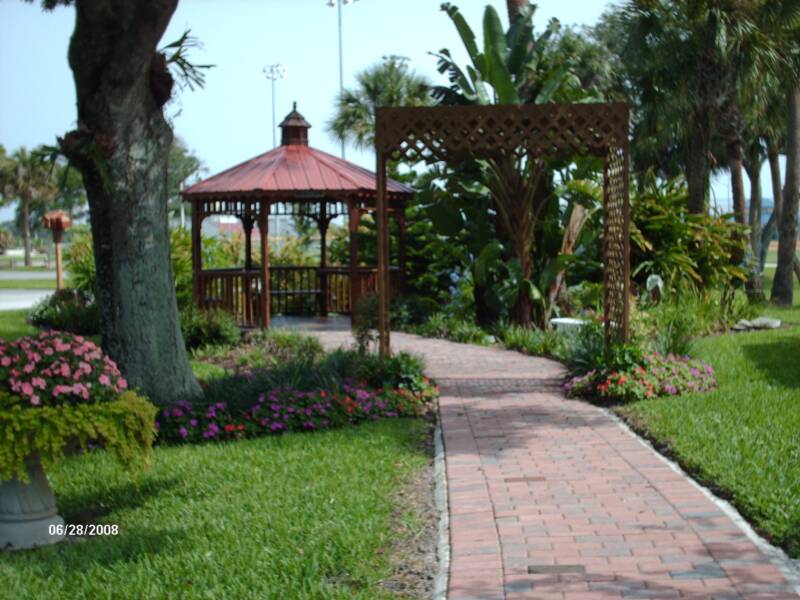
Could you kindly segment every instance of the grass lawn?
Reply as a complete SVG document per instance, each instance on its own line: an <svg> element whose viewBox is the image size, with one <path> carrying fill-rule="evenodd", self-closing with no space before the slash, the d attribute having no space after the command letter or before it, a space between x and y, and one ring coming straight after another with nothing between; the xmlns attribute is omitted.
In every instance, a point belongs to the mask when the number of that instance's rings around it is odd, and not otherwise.
<svg viewBox="0 0 800 600"><path fill-rule="evenodd" d="M21 279L19 280L0 280L0 290L5 289L56 289L56 279ZM68 281L65 281L65 286L69 285Z"/></svg>
<svg viewBox="0 0 800 600"><path fill-rule="evenodd" d="M714 393L648 400L617 409L627 418L661 444L666 444L678 460L702 481L715 487L730 499L755 527L794 557L800 557L800 363L800 290L795 281L795 305L792 309L766 308L765 313L783 320L793 327L774 331L714 336L699 340L696 349L697 356L712 364L717 372L719 387ZM764 285L768 293L772 283L768 279Z"/></svg>
<svg viewBox="0 0 800 600"><path fill-rule="evenodd" d="M29 311L24 309L20 310L0 311L0 339L12 340L25 335L30 335L36 333L36 329L25 322L25 320Z"/></svg>
<svg viewBox="0 0 800 600"><path fill-rule="evenodd" d="M119 525L121 534L4 555L0 559L0 579L4 596L20 600L45 598L70 600L108 598L162 599L167 598L308 598L375 599L395 597L379 585L392 574L387 551L400 531L415 531L420 516L411 512L394 516L398 488L429 460L421 446L427 425L420 420L391 420L321 433L295 434L229 443L157 448L153 468L137 483L120 474L113 460L103 452L75 458L50 473L61 513L68 523L100 522Z"/></svg>

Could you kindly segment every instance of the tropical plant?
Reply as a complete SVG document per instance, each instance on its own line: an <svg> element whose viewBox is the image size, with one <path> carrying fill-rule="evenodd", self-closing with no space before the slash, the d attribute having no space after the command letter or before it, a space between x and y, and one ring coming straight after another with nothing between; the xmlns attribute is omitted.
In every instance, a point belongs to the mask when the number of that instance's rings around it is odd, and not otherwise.
<svg viewBox="0 0 800 600"><path fill-rule="evenodd" d="M434 87L434 96L443 104L512 104L597 99L596 90L584 88L574 71L578 63L574 56L556 51L560 25L552 19L543 33L536 34L532 23L534 7L514 5L510 27L505 32L495 10L490 6L485 9L483 24L483 50L479 49L475 35L458 9L446 2L441 8L451 17L472 62L464 70L455 62L449 50L445 49L436 54L439 60L439 72L447 74L450 85ZM554 192L554 172L559 167L569 177L569 164L548 159L519 156L515 153L498 152L491 156L472 161L470 165L459 165L459 180L470 180L479 185L472 191L490 197L494 220L494 235L501 245L499 254L495 243L484 255L487 261L504 263L506 271L515 274L513 320L523 325L531 324L533 304L542 298L541 281L535 281L534 270L541 272L558 253L561 240L560 222L563 217ZM533 251L543 257L535 268ZM483 287L482 277L476 276L475 283ZM512 292L508 289L501 292L505 296ZM558 242L551 244L553 233ZM542 310L538 319L545 318Z"/></svg>
<svg viewBox="0 0 800 600"><path fill-rule="evenodd" d="M430 93L430 85L426 78L415 73L409 66L409 58L392 55L383 57L382 61L356 74L356 87L344 89L337 97L334 115L326 126L327 131L339 140L345 141L360 149L365 149L374 147L375 131L375 109L382 106L424 106L432 104Z"/></svg>
<svg viewBox="0 0 800 600"><path fill-rule="evenodd" d="M48 202L53 198L56 188L49 168L35 152L31 153L24 148L20 148L9 157L3 152L0 156L0 200L4 205L15 200L19 200L19 224L22 232L25 255L25 266L31 266L31 202Z"/></svg>

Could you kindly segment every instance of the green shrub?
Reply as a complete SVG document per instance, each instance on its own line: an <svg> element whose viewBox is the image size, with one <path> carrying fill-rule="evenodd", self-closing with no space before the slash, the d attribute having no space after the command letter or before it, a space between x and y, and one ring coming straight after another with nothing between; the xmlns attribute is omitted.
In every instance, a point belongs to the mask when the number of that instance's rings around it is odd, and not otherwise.
<svg viewBox="0 0 800 600"><path fill-rule="evenodd" d="M193 350L193 359L222 369L222 375L226 370L237 372L271 368L292 361L315 361L323 355L324 351L319 341L313 336L285 330L261 330L246 333L242 342L235 345L207 345Z"/></svg>
<svg viewBox="0 0 800 600"><path fill-rule="evenodd" d="M508 349L515 350L534 356L555 356L560 343L559 335L556 331L527 328L517 325L503 323L498 326L497 337Z"/></svg>
<svg viewBox="0 0 800 600"><path fill-rule="evenodd" d="M87 450L90 444L100 444L108 450L127 468L147 466L150 461L155 433L154 421L157 410L150 402L130 391L123 392L114 400L106 402L90 402L28 408L18 399L4 391L0 390L0 439L5 440L0 446L0 480L14 478L27 481L25 459L37 453L46 469L63 459L65 449L76 448Z"/></svg>
<svg viewBox="0 0 800 600"><path fill-rule="evenodd" d="M241 332L234 318L227 312L219 309L204 311L194 307L188 307L181 310L181 329L187 349L193 349L209 345L232 345L238 343L241 338Z"/></svg>
<svg viewBox="0 0 800 600"><path fill-rule="evenodd" d="M73 230L71 237L71 242L65 253L66 270L69 272L72 285L78 290L86 293L95 294L96 271L93 252L92 234L87 230L83 231Z"/></svg>
<svg viewBox="0 0 800 600"><path fill-rule="evenodd" d="M99 311L91 292L75 289L65 288L39 301L31 310L28 317L31 324L39 328L61 330L83 335L98 335L100 331L100 320Z"/></svg>
<svg viewBox="0 0 800 600"><path fill-rule="evenodd" d="M88 231L73 233L71 244L65 255L66 263L66 268L70 274L70 278L74 286L80 291L93 294L95 292L96 270L93 252L92 234ZM192 285L193 276L191 252L191 235L189 231L181 228L177 228L170 231L172 267L178 305L181 309L191 307L193 290Z"/></svg>
<svg viewBox="0 0 800 600"><path fill-rule="evenodd" d="M438 390L424 374L424 365L421 359L401 352L383 360L374 354L361 354L353 350L339 349L320 357L312 358L308 355L301 355L267 369L253 371L247 374L220 378L205 383L205 405L224 403L227 409L235 413L247 410L267 390L292 390L296 392L335 391L358 385L371 390L402 390L426 404Z"/></svg>
<svg viewBox="0 0 800 600"><path fill-rule="evenodd" d="M631 202L631 255L632 275L635 281L643 287L648 276L654 274L663 277L667 294L691 290L713 290L735 282L742 283L746 278L746 271L743 267L747 238L743 227L721 216L688 213L687 190L684 179L662 181L651 173L646 178L644 185L633 191Z"/></svg>
<svg viewBox="0 0 800 600"><path fill-rule="evenodd" d="M441 313L435 313L426 322L415 328L414 332L422 336L448 340L461 343L467 343L479 345L488 345L492 343L490 336L479 326L471 321L463 320Z"/></svg>
<svg viewBox="0 0 800 600"><path fill-rule="evenodd" d="M587 321L578 331L575 335L564 336L558 351L558 358L563 361L571 373L578 373L582 374L591 371L620 371L640 366L646 351L639 345L633 342L626 344L615 344L607 347L605 340L605 330L602 322L596 321Z"/></svg>

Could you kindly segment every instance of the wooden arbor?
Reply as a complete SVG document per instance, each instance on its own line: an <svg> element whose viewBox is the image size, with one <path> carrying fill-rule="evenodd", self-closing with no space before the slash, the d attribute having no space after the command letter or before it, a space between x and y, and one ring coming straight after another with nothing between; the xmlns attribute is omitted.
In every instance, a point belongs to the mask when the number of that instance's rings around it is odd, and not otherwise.
<svg viewBox="0 0 800 600"><path fill-rule="evenodd" d="M387 213L386 160L434 163L511 154L533 158L550 155L583 156L595 155L604 158L604 311L607 341L627 341L629 336L630 240L628 109L622 102L588 104L499 105L487 106L449 106L377 109L376 122L378 250L380 355L390 354L389 323L389 243Z"/></svg>
<svg viewBox="0 0 800 600"><path fill-rule="evenodd" d="M218 308L231 313L243 327L269 327L271 314L326 314L330 312L351 314L360 296L378 290L377 267L359 265L356 231L363 214L375 211L376 179L374 174L358 166L308 146L308 130L311 126L294 107L281 124L282 138L280 146L195 184L182 192L183 199L192 203L192 237L193 291L196 304L203 309ZM316 222L321 237L319 266L270 265L268 242L269 216L304 216ZM213 215L235 216L241 221L244 234L245 252L243 268L208 269L203 266L201 230L203 219ZM398 222L398 268L391 268L391 282L396 290L402 287L405 241L404 206L414 190L390 179L386 191L387 209ZM349 265L328 266L326 235L331 220L344 215L349 217L350 248ZM261 264L255 264L251 250L254 227L259 228Z"/></svg>

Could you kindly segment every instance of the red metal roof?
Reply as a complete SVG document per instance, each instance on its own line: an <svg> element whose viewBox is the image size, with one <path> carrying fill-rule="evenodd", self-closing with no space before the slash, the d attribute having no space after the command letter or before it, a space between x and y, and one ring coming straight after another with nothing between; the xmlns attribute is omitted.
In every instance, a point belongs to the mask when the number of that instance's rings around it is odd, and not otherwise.
<svg viewBox="0 0 800 600"><path fill-rule="evenodd" d="M285 195L287 200L298 195L301 197L320 194L375 197L376 178L374 173L355 164L308 146L307 130L311 127L297 110L296 105L282 123L282 145L274 149L199 182L182 191L184 196L201 195L232 196L238 194L256 195L261 192L272 196ZM414 189L387 178L387 190L391 196L414 194Z"/></svg>
<svg viewBox="0 0 800 600"><path fill-rule="evenodd" d="M280 192L292 196L298 192L315 192L353 195L375 195L376 184L374 173L355 164L305 145L293 144L278 147L197 183L184 190L183 195L204 194L227 194L249 192ZM413 194L414 189L388 178L387 191L393 194Z"/></svg>

